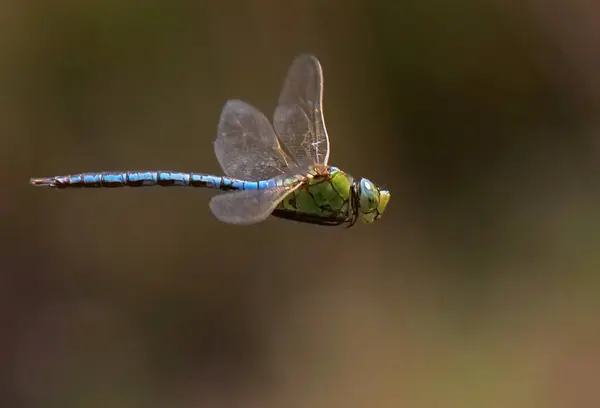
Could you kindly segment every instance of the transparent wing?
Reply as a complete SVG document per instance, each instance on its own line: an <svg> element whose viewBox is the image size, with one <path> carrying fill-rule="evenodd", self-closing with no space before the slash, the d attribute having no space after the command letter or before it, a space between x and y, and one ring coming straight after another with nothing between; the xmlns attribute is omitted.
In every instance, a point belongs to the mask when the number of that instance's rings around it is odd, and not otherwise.
<svg viewBox="0 0 600 408"><path fill-rule="evenodd" d="M316 57L309 55L301 55L294 60L288 71L274 116L274 125L277 135L299 165L306 166L317 164L327 165L329 157L329 142L324 121L322 104L323 90L323 79L322 68Z"/></svg>
<svg viewBox="0 0 600 408"><path fill-rule="evenodd" d="M230 100L224 106L218 127L218 135L214 143L215 153L224 173L229 177L251 181L267 180L280 175L290 175L295 173L295 164L282 152L278 140L268 119L259 111L250 105L240 100Z"/></svg>
<svg viewBox="0 0 600 408"><path fill-rule="evenodd" d="M273 187L264 189L257 189L238 191L219 195L212 198L209 205L211 210L216 217L223 222L231 224L247 225L260 222L268 218L280 201L287 195L299 187L301 182L290 185L277 185L273 182Z"/></svg>

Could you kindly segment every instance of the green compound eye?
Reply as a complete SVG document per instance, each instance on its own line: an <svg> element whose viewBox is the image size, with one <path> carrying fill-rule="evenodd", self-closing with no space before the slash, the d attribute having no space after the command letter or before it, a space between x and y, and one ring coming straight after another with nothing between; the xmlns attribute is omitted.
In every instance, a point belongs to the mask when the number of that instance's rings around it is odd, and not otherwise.
<svg viewBox="0 0 600 408"><path fill-rule="evenodd" d="M363 178L360 182L360 188L359 207L361 213L365 214L373 212L377 208L379 204L379 192L377 188L370 180Z"/></svg>

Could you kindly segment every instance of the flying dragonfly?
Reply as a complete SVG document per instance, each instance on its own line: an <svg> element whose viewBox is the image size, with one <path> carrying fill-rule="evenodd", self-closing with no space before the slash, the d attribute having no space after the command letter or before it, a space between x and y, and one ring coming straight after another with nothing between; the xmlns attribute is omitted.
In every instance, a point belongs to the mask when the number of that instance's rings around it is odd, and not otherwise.
<svg viewBox="0 0 600 408"><path fill-rule="evenodd" d="M390 199L390 192L365 178L357 179L337 167L329 166L330 146L323 115L323 71L318 59L311 55L300 55L294 60L287 73L275 112L272 126L265 115L252 106L240 100L229 100L223 108L218 126L218 134L214 143L214 151L225 176L169 171L139 171L93 172L30 179L30 184L43 187L62 188L89 187L93 188L110 187L182 186L218 189L225 192L212 198L209 205L212 212L222 222L241 225L255 224L272 216L295 221L328 226L341 225L353 226L359 217L366 224L380 219Z"/></svg>

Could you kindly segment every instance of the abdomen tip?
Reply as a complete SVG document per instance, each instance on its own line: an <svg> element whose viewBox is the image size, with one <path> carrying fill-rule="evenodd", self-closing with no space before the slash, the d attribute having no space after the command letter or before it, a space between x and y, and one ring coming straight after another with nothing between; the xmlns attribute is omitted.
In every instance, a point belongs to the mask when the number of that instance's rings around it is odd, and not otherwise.
<svg viewBox="0 0 600 408"><path fill-rule="evenodd" d="M30 184L34 186L47 187L52 187L56 185L55 180L52 178L30 178Z"/></svg>

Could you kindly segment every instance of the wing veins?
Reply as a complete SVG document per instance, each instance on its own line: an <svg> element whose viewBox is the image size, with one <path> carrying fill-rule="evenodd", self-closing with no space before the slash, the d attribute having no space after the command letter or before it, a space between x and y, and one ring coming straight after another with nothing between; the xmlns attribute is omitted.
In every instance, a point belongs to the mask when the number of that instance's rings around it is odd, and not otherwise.
<svg viewBox="0 0 600 408"><path fill-rule="evenodd" d="M258 189L244 190L218 195L212 198L209 204L211 210L216 217L223 222L241 225L247 225L260 222L268 218L279 203L286 196L301 186L302 182L299 178L294 184L284 184L282 178L274 178L268 182L272 185L268 188Z"/></svg>
<svg viewBox="0 0 600 408"><path fill-rule="evenodd" d="M289 69L280 95L279 102L274 115L274 125L277 135L299 164L304 166L317 165L327 165L329 157L329 141L324 120L322 103L323 99L323 79L322 68L316 57L309 55L301 55L295 59ZM321 148L324 143L325 149Z"/></svg>

